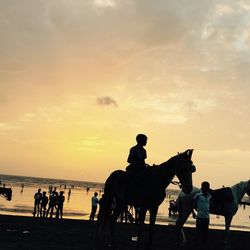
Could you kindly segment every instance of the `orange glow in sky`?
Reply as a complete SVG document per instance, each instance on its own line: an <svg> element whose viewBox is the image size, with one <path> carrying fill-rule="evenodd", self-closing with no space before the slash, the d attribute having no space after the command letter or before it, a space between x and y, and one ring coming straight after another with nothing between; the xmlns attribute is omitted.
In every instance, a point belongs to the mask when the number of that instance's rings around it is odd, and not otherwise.
<svg viewBox="0 0 250 250"><path fill-rule="evenodd" d="M193 160L198 169L194 177L194 184L199 185L202 180L208 180L213 187L233 184L239 181L249 179L250 145L250 97L249 71L250 57L249 34L250 20L245 18L250 12L249 1L200 1L196 0L184 1L132 1L110 0L70 1L63 0L21 1L1 1L0 7L0 174L8 174L71 179L103 182L114 169L125 169L129 148L135 145L135 136L139 133L146 133L149 139L146 147L148 155L147 164L157 164L165 161L178 152L184 151L189 148L194 148Z"/></svg>

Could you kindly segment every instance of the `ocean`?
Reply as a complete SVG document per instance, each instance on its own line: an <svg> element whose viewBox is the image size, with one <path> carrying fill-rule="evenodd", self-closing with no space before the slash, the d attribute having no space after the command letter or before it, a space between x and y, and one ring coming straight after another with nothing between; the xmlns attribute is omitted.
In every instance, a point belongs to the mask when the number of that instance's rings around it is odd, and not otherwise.
<svg viewBox="0 0 250 250"><path fill-rule="evenodd" d="M51 186L56 187L58 192L60 191L64 191L65 200L64 205L64 211L63 218L88 220L91 209L91 198L96 191L98 194L98 198L100 198L103 192L104 183L100 183L83 181L56 179L7 175L0 175L1 185L5 184L6 187L12 187L12 200L8 201L1 197L0 198L0 214L24 216L33 216L34 196L39 187L48 194L48 187ZM176 218L175 216L168 216L169 201L176 198L179 192L179 190L168 188L166 191L167 194L165 199L159 208L156 223L164 225L174 225ZM250 206L246 206L245 209L241 206L240 206L237 213L234 217L232 222L231 229L245 231L250 231ZM224 229L224 217L221 216L211 215L210 220L210 228L220 229ZM195 227L195 220L190 216L185 226L190 227ZM71 190L70 196L69 194L69 190Z"/></svg>

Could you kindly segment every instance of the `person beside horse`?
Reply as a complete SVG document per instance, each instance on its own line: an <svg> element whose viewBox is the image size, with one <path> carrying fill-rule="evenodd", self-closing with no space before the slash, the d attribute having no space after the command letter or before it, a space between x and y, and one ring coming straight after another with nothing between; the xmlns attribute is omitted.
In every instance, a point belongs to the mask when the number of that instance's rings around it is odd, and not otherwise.
<svg viewBox="0 0 250 250"><path fill-rule="evenodd" d="M225 230L224 249L231 249L230 236L230 228L233 217L236 213L238 209L238 205L240 204L241 200L246 193L250 196L250 180L247 181L241 181L230 187L224 187L220 189L214 190L210 190L209 192L212 196L210 204L210 214L220 215L224 216L225 220ZM194 186L192 192L187 195L181 191L177 199L178 205L177 203L178 211L178 218L176 222L177 236L177 242L181 245L185 245L187 242L184 231L183 232L183 227L189 216L192 212L193 207L192 206L192 200L195 195L200 192L200 189Z"/></svg>
<svg viewBox="0 0 250 250"><path fill-rule="evenodd" d="M209 182L205 181L201 183L201 191L194 196L193 199L193 208L194 206L197 210L196 227L196 236L195 241L196 239L195 245L199 245L201 240L201 242L202 246L206 248L208 236L209 222L209 208L210 204L211 196L209 193L210 189L210 185Z"/></svg>

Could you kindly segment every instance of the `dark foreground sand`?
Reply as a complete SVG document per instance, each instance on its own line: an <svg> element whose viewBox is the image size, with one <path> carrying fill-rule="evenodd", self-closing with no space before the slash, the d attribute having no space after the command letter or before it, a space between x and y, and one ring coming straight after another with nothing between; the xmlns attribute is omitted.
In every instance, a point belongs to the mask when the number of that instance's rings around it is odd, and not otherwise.
<svg viewBox="0 0 250 250"><path fill-rule="evenodd" d="M93 250L93 240L96 227L96 223L82 220L71 220L65 219L61 220L51 219L45 219L26 217L8 216L0 215L0 249L3 250L15 249L20 250L36 250L40 249L47 250ZM155 250L172 250L185 249L175 245L175 231L173 226L165 226L157 225L156 227L153 248ZM117 224L117 235L119 250L136 250L136 246L130 239L135 230L134 225L128 224ZM231 236L232 250L250 250L250 232L232 231ZM209 239L209 249L218 250L223 250L223 231L219 230L210 230ZM193 245L194 229L188 228L184 228L190 244L185 248L189 250L194 249ZM98 250L108 250L106 233L103 242L107 244L100 244ZM147 234L145 232L144 237L144 241Z"/></svg>

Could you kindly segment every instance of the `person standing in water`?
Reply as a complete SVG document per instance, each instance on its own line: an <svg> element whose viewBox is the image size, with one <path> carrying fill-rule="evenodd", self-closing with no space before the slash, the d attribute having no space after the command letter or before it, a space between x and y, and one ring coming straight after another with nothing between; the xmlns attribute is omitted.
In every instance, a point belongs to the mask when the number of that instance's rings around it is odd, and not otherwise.
<svg viewBox="0 0 250 250"><path fill-rule="evenodd" d="M40 207L42 196L41 189L39 188L37 192L36 194L35 192L34 199L34 208L33 215L35 218L36 214L38 216L40 215L40 211L41 207Z"/></svg>
<svg viewBox="0 0 250 250"><path fill-rule="evenodd" d="M99 193L95 192L93 197L91 199L91 203L92 207L90 217L90 219L88 220L93 221L94 221L95 215L97 210L98 202L99 202L97 196L99 195L97 194Z"/></svg>

